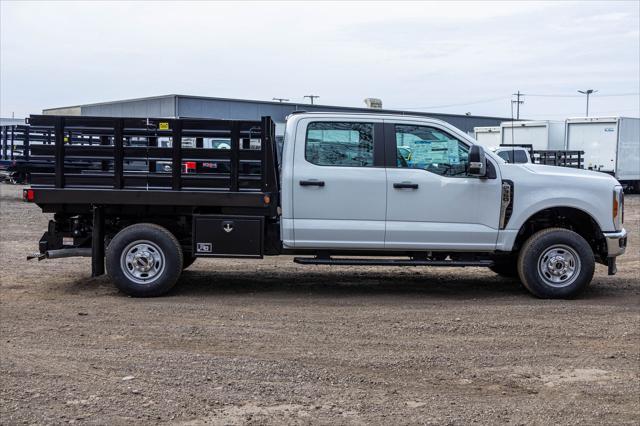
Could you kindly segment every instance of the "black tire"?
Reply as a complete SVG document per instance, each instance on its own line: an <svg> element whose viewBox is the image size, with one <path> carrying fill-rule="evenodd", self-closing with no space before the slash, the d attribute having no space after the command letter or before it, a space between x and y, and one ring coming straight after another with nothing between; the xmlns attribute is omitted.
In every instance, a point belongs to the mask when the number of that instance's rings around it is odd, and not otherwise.
<svg viewBox="0 0 640 426"><path fill-rule="evenodd" d="M183 253L183 265L182 270L186 269L194 263L197 258L189 254Z"/></svg>
<svg viewBox="0 0 640 426"><path fill-rule="evenodd" d="M521 250L518 259L518 271L520 279L525 287L534 295L540 298L559 299L576 297L591 282L595 268L595 261L593 251L585 239L575 232L561 228L550 228L537 232L526 241Z"/></svg>
<svg viewBox="0 0 640 426"><path fill-rule="evenodd" d="M509 257L505 258L494 259L494 265L488 268L497 274L504 277L513 278L518 277L517 258L513 257Z"/></svg>
<svg viewBox="0 0 640 426"><path fill-rule="evenodd" d="M135 297L150 297L162 295L171 289L177 281L182 271L183 261L183 255L181 247L177 239L166 229L158 225L147 223L140 223L123 228L110 242L106 251L106 264L108 275L120 291ZM150 270L144 271L145 267Z"/></svg>

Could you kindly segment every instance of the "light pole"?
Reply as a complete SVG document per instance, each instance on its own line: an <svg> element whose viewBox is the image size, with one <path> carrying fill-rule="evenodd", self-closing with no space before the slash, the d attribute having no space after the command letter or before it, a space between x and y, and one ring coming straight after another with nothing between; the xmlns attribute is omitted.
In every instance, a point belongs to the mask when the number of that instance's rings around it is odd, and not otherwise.
<svg viewBox="0 0 640 426"><path fill-rule="evenodd" d="M280 103L287 102L291 99L285 98L279 98L275 97L273 98L272 99L272 100L277 101Z"/></svg>
<svg viewBox="0 0 640 426"><path fill-rule="evenodd" d="M590 95L597 92L597 90L592 89L588 89L586 90L578 90L579 93L587 95L586 96L586 117L590 116L589 115L589 101Z"/></svg>
<svg viewBox="0 0 640 426"><path fill-rule="evenodd" d="M314 99L321 97L317 95L306 95L302 97L305 98L309 98L310 100L311 105L314 105Z"/></svg>

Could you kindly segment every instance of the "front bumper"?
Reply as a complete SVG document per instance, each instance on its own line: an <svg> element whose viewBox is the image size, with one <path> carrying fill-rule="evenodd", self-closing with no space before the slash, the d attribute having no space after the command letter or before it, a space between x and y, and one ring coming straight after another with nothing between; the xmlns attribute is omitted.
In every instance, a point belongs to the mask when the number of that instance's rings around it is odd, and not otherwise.
<svg viewBox="0 0 640 426"><path fill-rule="evenodd" d="M627 244L627 232L624 228L620 231L612 232L603 232L607 247L607 258L616 257L621 255L625 252Z"/></svg>

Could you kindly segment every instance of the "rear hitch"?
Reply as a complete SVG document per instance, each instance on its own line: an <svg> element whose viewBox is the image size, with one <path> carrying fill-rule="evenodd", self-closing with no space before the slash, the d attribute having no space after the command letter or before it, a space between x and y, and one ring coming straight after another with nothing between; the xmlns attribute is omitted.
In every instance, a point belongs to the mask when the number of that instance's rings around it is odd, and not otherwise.
<svg viewBox="0 0 640 426"><path fill-rule="evenodd" d="M40 261L46 258L46 253L33 253L35 254L27 255L27 259L28 261L31 260L36 259L39 261Z"/></svg>
<svg viewBox="0 0 640 426"><path fill-rule="evenodd" d="M92 253L91 248L61 248L63 249L49 250L45 251L47 252L34 254L27 256L27 260L38 259L38 261L45 259L52 259L74 257L91 257Z"/></svg>

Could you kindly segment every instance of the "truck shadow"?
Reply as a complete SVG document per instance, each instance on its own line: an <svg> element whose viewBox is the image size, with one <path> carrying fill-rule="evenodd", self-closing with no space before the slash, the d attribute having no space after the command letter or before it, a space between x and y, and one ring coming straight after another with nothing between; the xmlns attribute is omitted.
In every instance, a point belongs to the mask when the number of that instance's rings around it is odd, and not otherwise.
<svg viewBox="0 0 640 426"><path fill-rule="evenodd" d="M298 296L302 295L339 296L370 296L401 295L439 296L461 298L490 298L510 296L530 296L517 280L484 274L478 277L450 274L418 274L396 275L392 273L349 271L320 273L314 272L301 273L296 271L265 275L258 273L184 271L180 280L168 296L194 296L246 294L254 294L280 292Z"/></svg>

